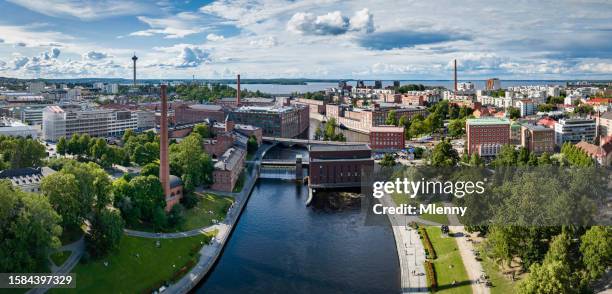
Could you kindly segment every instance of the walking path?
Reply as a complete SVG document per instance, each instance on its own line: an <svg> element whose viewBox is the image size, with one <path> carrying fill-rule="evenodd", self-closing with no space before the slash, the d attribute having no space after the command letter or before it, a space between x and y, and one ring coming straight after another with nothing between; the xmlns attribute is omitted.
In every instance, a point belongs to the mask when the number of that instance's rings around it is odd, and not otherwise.
<svg viewBox="0 0 612 294"><path fill-rule="evenodd" d="M428 292L427 283L424 266L425 256L425 252L419 236L416 230L412 229L407 225L414 220L421 220L417 217L411 217L403 215L388 214L389 219L393 230L400 265L401 279L401 289L402 293L419 293ZM387 207L396 207L391 195L386 195L379 199L382 204Z"/></svg>
<svg viewBox="0 0 612 294"><path fill-rule="evenodd" d="M71 254L67 260L60 266L55 266L51 261L52 267L52 273L57 274L65 274L70 273L77 264L85 251L85 246L84 237L81 237L78 241L65 245L57 249L55 252L71 251ZM46 292L49 288L33 288L26 293L31 294L42 294Z"/></svg>
<svg viewBox="0 0 612 294"><path fill-rule="evenodd" d="M461 257L471 283L473 293L478 294L490 294L490 288L483 283L477 283L480 279L481 275L484 273L482 265L475 257L473 243L469 242L465 236L467 235L464 226L457 225L455 226L449 226L449 230L454 233L455 239L457 243ZM457 215L452 214L447 216L451 224L460 224ZM444 206L451 206L451 203L444 202Z"/></svg>

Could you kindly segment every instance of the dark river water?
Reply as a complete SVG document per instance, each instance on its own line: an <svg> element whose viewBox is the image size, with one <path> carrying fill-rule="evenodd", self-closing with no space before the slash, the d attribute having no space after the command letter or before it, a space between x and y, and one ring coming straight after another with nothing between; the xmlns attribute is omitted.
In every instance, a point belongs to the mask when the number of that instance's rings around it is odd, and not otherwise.
<svg viewBox="0 0 612 294"><path fill-rule="evenodd" d="M244 211L217 264L207 279L194 292L201 293L400 293L400 280L399 265L392 230L387 226L365 226L359 207L344 209L340 211L323 208L306 207L305 203L308 196L308 190L306 186L297 185L293 182L274 180L259 180Z"/></svg>

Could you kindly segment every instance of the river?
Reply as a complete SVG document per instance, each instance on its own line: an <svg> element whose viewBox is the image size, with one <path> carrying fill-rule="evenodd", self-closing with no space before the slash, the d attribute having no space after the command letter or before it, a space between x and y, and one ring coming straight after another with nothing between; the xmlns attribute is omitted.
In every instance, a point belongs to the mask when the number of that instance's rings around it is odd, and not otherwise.
<svg viewBox="0 0 612 294"><path fill-rule="evenodd" d="M297 185L293 182L274 180L259 180L244 211L217 264L208 278L197 287L195 293L396 293L400 292L400 272L393 234L390 227L380 226L365 226L359 206L341 210L334 210L323 207L304 206L309 192L306 186Z"/></svg>

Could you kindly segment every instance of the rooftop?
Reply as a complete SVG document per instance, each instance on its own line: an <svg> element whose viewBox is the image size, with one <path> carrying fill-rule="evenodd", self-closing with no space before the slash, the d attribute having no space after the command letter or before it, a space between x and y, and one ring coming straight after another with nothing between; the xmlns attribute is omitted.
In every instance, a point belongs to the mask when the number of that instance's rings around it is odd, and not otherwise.
<svg viewBox="0 0 612 294"><path fill-rule="evenodd" d="M218 105L208 104L192 104L194 105L189 105L188 107L195 110L205 110L216 111L220 111L223 109L222 106Z"/></svg>
<svg viewBox="0 0 612 294"><path fill-rule="evenodd" d="M467 122L466 120L467 125L491 125L510 124L509 120L505 118L491 117L485 117L487 118L483 118L467 119Z"/></svg>
<svg viewBox="0 0 612 294"><path fill-rule="evenodd" d="M373 132L404 132L404 127L400 127L392 126L380 125L382 126L372 127L371 126L370 131Z"/></svg>
<svg viewBox="0 0 612 294"><path fill-rule="evenodd" d="M239 148L233 147L227 150L219 159L214 165L214 168L218 170L233 170L237 165L239 161L244 155L244 150Z"/></svg>
<svg viewBox="0 0 612 294"><path fill-rule="evenodd" d="M371 150L371 148L366 144L358 144L354 145L310 145L309 147L309 151L358 151Z"/></svg>

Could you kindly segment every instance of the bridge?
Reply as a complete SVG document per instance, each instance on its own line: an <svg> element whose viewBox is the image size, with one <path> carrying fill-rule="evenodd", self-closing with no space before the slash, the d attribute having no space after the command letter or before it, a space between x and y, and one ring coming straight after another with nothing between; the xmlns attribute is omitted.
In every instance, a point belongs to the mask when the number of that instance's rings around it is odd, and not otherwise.
<svg viewBox="0 0 612 294"><path fill-rule="evenodd" d="M351 142L329 141L316 140L306 139L284 138L280 137L267 137L265 136L261 138L265 141L281 143L288 143L306 145L329 145L344 146L363 145L368 144L363 142Z"/></svg>

